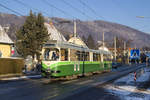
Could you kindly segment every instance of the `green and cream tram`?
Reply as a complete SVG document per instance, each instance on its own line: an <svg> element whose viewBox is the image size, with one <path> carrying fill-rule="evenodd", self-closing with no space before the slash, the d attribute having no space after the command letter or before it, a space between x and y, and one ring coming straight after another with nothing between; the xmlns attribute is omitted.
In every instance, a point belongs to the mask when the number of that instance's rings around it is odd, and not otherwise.
<svg viewBox="0 0 150 100"><path fill-rule="evenodd" d="M109 71L112 67L111 57L111 53L106 51L100 50L93 50L83 46L74 44L73 43L54 41L50 41L44 45L44 47L42 51L42 76L49 77L55 77L53 78L60 77L72 76L76 75L76 76L85 74L89 73L92 73L100 71Z"/></svg>

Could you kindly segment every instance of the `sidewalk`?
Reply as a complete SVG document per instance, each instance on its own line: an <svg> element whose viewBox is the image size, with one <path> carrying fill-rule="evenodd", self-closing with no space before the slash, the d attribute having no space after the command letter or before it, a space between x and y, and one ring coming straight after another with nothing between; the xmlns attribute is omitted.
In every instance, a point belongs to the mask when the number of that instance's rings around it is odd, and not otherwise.
<svg viewBox="0 0 150 100"><path fill-rule="evenodd" d="M41 72L32 71L29 71L25 72L21 73L23 74L18 75L14 75L7 77L7 75L5 76L1 76L0 78L0 82L5 81L11 81L15 80L13 81L18 80L28 79L41 78L42 77L40 73Z"/></svg>

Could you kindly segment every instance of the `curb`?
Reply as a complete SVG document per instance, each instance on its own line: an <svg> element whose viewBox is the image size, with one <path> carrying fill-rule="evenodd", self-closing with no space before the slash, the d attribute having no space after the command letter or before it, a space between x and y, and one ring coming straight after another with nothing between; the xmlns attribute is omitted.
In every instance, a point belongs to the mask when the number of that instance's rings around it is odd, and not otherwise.
<svg viewBox="0 0 150 100"><path fill-rule="evenodd" d="M41 78L43 76L39 75L29 75L27 76L23 76L17 77L5 78L0 79L0 83L2 81L13 81L26 79L30 79Z"/></svg>

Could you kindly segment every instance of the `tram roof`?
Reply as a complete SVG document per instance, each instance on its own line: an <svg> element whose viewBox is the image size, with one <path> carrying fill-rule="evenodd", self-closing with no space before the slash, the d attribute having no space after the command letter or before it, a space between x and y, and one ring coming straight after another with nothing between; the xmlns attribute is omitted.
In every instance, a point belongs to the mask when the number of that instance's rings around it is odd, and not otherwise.
<svg viewBox="0 0 150 100"><path fill-rule="evenodd" d="M82 51L89 52L100 53L109 55L113 53L107 51L101 50L96 50L90 49L86 46L83 46L71 43L63 41L51 40L48 41L48 42L44 44L44 48L68 48L77 50Z"/></svg>

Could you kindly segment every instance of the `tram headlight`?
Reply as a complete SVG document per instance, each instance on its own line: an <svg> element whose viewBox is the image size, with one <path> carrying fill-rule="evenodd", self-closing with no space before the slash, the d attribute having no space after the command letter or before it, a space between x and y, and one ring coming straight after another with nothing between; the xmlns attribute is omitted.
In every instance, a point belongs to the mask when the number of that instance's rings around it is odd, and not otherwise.
<svg viewBox="0 0 150 100"><path fill-rule="evenodd" d="M59 73L61 72L57 70L53 70L55 71L52 71L52 73Z"/></svg>
<svg viewBox="0 0 150 100"><path fill-rule="evenodd" d="M50 72L50 68L47 68L47 72Z"/></svg>

